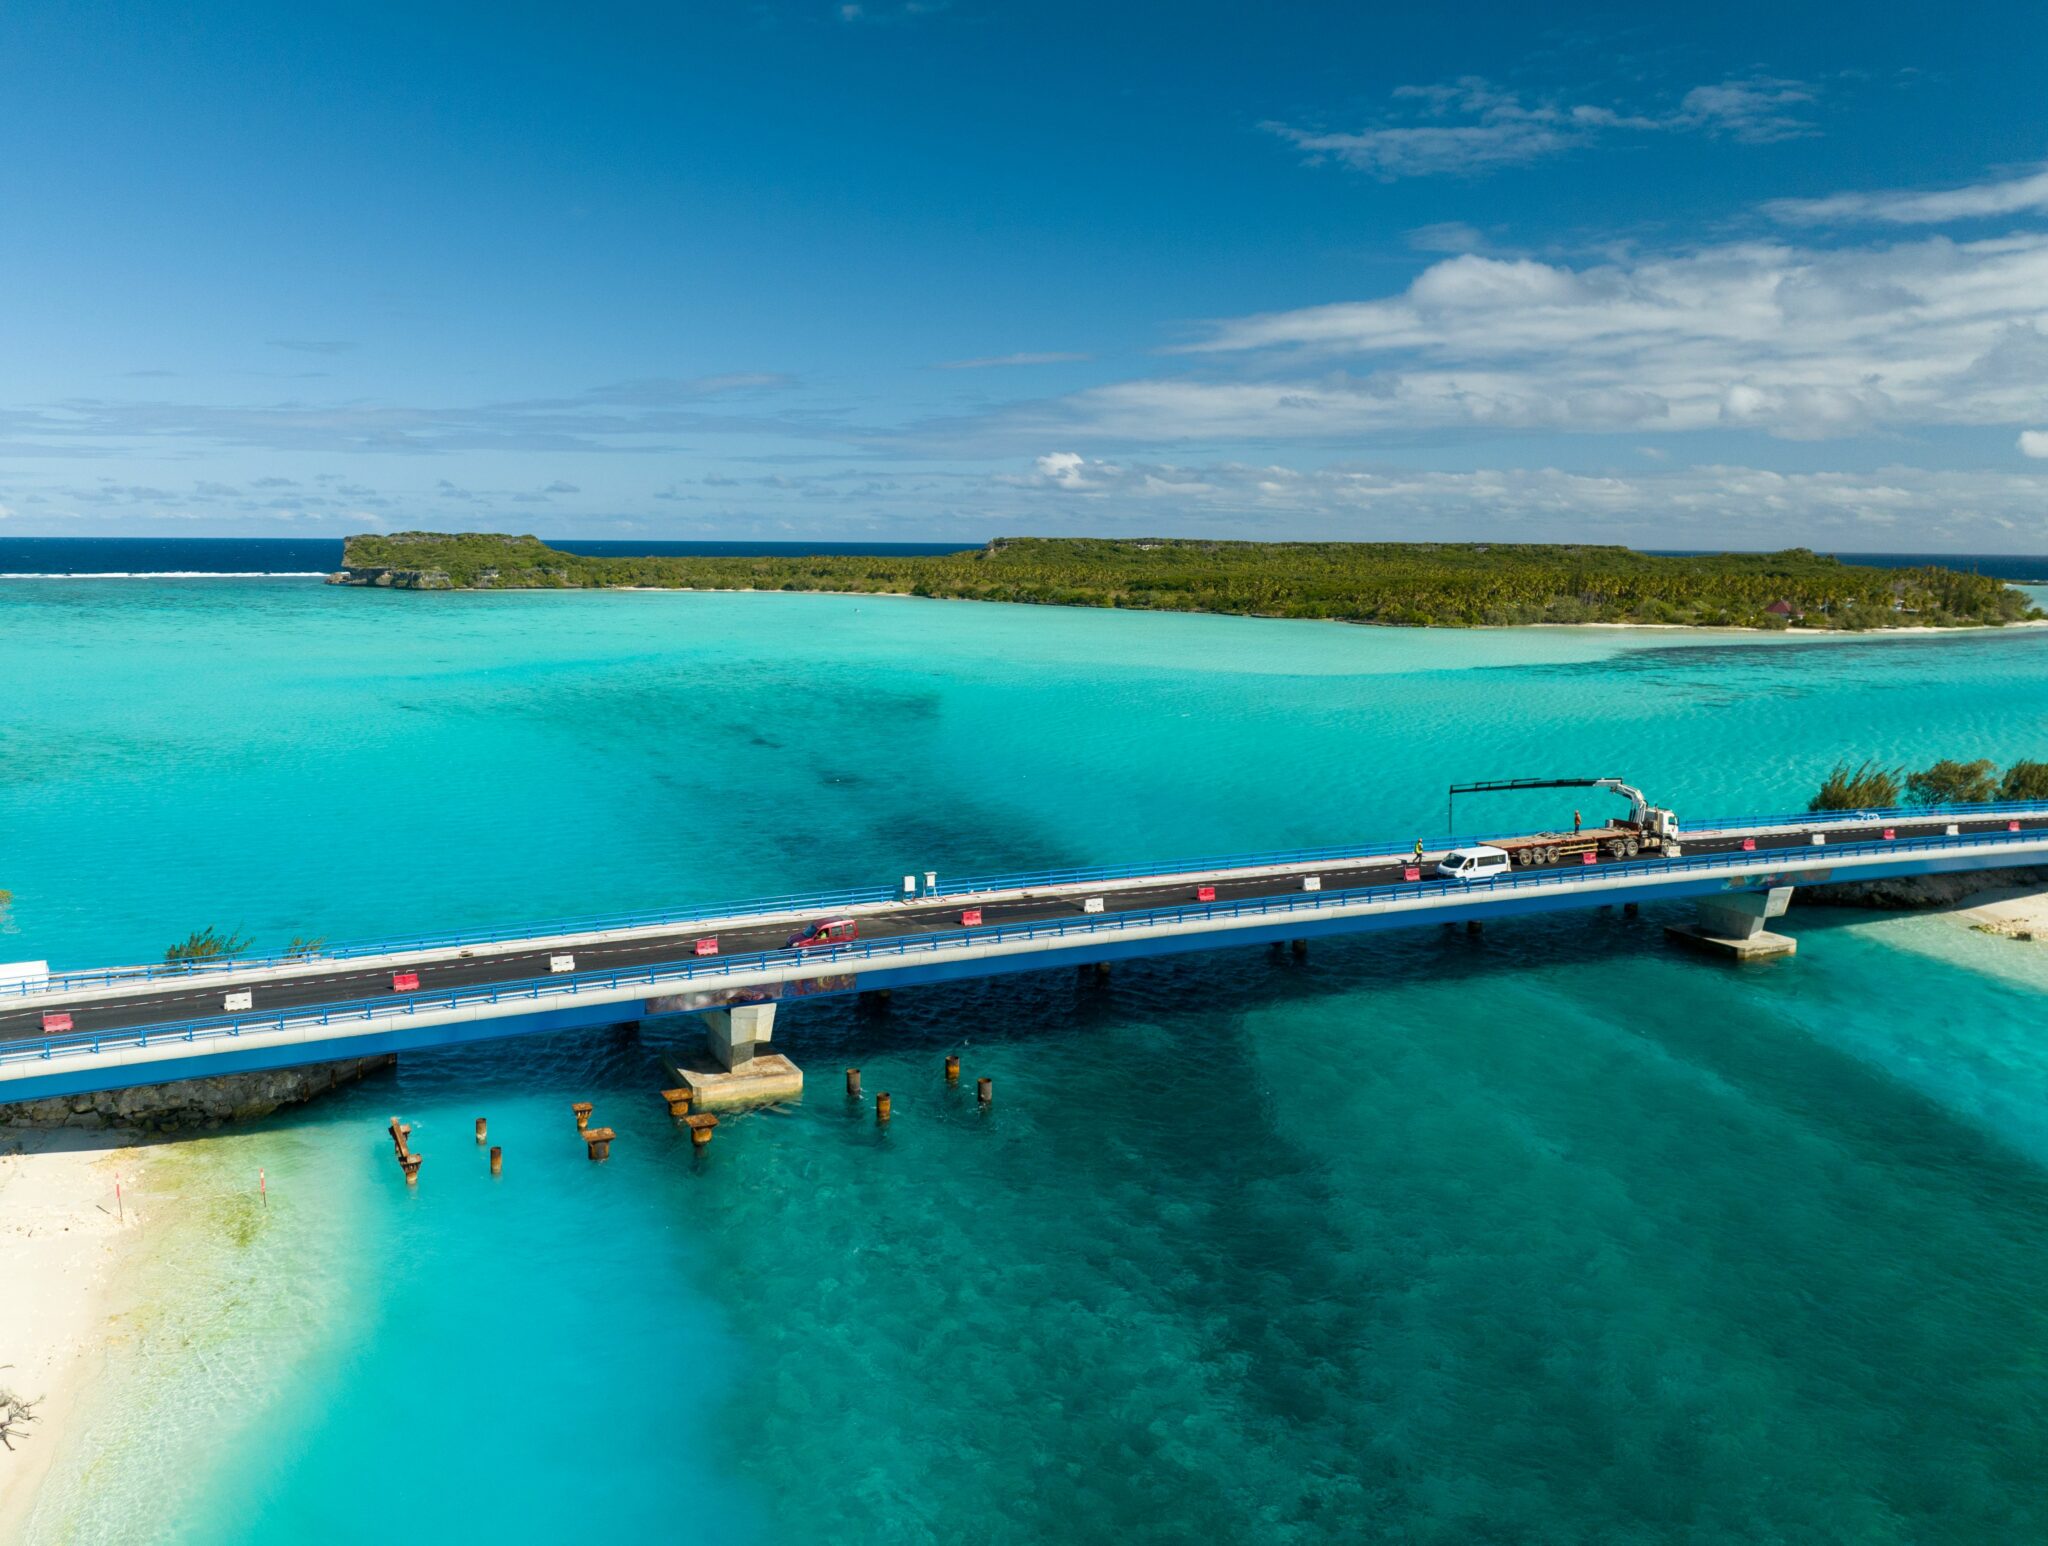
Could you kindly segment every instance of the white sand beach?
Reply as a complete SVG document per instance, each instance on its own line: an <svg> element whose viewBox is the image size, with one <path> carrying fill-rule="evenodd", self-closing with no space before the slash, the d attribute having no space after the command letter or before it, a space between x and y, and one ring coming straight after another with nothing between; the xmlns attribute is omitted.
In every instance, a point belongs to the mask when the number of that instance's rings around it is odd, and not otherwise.
<svg viewBox="0 0 2048 1546"><path fill-rule="evenodd" d="M2018 887L1990 888L1969 896L1955 915L1979 931L2039 943L2048 943L2048 892Z"/></svg>
<svg viewBox="0 0 2048 1546"><path fill-rule="evenodd" d="M0 1386L37 1402L34 1420L12 1434L12 1451L0 1447L0 1540L18 1540L38 1487L77 1413L98 1362L96 1355L118 1310L120 1269L138 1255L145 1233L142 1207L137 1205L151 1153L117 1133L0 1129Z"/></svg>

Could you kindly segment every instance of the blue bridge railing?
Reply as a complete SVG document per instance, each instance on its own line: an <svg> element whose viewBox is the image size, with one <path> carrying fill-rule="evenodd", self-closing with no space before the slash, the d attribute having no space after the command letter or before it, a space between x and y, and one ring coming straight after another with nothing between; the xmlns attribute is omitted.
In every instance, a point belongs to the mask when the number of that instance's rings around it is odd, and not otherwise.
<svg viewBox="0 0 2048 1546"><path fill-rule="evenodd" d="M1475 883L1439 880L1188 905L1051 920L997 924L800 951L787 949L531 979L488 986L357 1000L316 1008L230 1015L98 1032L76 1032L0 1044L0 1065L180 1041L195 1045L257 1032L399 1020L423 1013L517 1002L572 1001L582 993L636 987L664 990L796 963L812 969L805 976L836 976L866 963L903 961L967 945L1099 936L1149 927L1255 916L1295 916L1372 903L1458 895L1475 899L1621 878L1670 879L1720 871L1733 877L1815 865L1850 856L2041 845L2045 835L2039 831L1941 836L1666 859L1607 861L1570 870L1523 873Z"/></svg>
<svg viewBox="0 0 2048 1546"><path fill-rule="evenodd" d="M331 961L553 939L565 936L657 929L759 914L823 915L844 909L889 903L907 894L883 885L765 897L740 901L386 937L321 946L317 951L156 963L68 972L0 985L0 996L26 997L137 982L171 981L314 961ZM989 876L942 877L927 897L954 897L1205 872L1323 864L1396 857L1412 853L1413 839L1407 842L1353 844L1129 864L1067 867ZM2048 817L2048 801L1941 807L1921 806L1857 812L1794 813L1681 822L1682 834L1711 834L1779 826L1981 819L2006 815ZM1527 833L1499 833L1430 838L1430 850L1512 840Z"/></svg>

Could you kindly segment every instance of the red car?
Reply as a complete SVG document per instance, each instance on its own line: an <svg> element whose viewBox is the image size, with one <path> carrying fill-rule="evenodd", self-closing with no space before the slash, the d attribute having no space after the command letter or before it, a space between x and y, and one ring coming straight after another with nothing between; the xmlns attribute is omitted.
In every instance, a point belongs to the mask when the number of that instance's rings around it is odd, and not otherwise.
<svg viewBox="0 0 2048 1546"><path fill-rule="evenodd" d="M850 917L817 921L788 940L788 948L804 949L853 941L857 936L857 923Z"/></svg>

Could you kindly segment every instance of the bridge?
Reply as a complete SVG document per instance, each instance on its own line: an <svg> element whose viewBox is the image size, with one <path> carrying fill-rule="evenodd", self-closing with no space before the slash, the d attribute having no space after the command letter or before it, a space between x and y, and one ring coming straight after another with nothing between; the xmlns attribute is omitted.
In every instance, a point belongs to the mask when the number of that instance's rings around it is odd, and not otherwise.
<svg viewBox="0 0 2048 1546"><path fill-rule="evenodd" d="M305 954L52 972L39 963L0 970L0 1104L625 1022L676 1012L704 1015L711 1055L725 1069L741 1068L772 1041L776 1004L804 998L1402 927L1468 924L1562 910L1693 899L1711 932L1739 937L1756 931L1802 885L2048 863L2048 802L1690 820L1669 852L1620 858L1606 852L1472 882L1438 878L1434 864L1448 849L1517 838L1462 838L1433 844L1418 863L1412 846L1372 845L986 877L906 876L902 884L502 929L362 942ZM793 949L791 935L822 918L853 919L857 938Z"/></svg>

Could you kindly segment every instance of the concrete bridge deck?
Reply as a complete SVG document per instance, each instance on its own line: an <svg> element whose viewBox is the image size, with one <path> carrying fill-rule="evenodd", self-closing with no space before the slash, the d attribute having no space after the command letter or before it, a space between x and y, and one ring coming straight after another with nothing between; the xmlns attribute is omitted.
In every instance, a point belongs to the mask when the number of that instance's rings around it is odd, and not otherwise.
<svg viewBox="0 0 2048 1546"><path fill-rule="evenodd" d="M2048 805L1813 817L1765 817L1686 832L1682 855L1536 868L1494 882L1407 881L1412 854L1366 849L1112 872L1074 871L931 888L926 894L840 893L803 905L691 913L686 923L637 920L619 926L347 949L346 954L190 969L136 968L68 974L16 985L0 1007L0 1099L26 1098L642 1018L649 1014L1370 929L1891 875L2048 863ZM796 925L827 914L859 917L856 943L799 952L785 948ZM393 974L413 972L419 986L394 993ZM696 940L716 936L717 955L695 956ZM225 1010L228 993L249 993L248 1009ZM70 1015L68 1031L47 1031L48 1014ZM560 955L573 955L573 970L550 970ZM1198 886L1214 887L1214 901L1196 901ZM968 907L980 910L978 925L962 925Z"/></svg>

